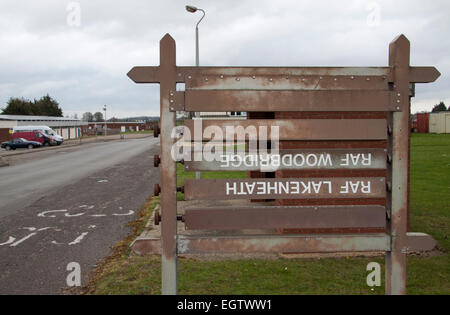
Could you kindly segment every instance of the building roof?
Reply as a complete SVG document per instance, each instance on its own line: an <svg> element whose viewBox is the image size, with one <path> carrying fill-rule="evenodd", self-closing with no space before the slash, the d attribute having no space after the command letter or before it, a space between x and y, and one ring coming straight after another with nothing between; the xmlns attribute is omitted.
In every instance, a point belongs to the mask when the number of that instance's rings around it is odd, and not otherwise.
<svg viewBox="0 0 450 315"><path fill-rule="evenodd" d="M45 116L39 116L19 115L0 115L0 120L17 121L64 121L68 122L69 121L76 122L80 122L80 120L79 119L67 118L63 117Z"/></svg>

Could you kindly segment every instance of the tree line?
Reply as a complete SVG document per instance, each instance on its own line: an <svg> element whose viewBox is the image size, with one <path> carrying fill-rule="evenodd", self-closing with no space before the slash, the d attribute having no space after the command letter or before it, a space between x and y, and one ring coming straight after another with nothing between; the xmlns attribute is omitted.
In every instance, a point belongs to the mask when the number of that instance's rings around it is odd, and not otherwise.
<svg viewBox="0 0 450 315"><path fill-rule="evenodd" d="M433 113L448 111L450 111L450 106L447 108L444 102L441 101L441 102L433 107L432 112Z"/></svg>
<svg viewBox="0 0 450 315"><path fill-rule="evenodd" d="M8 102L6 107L1 109L3 115L21 115L42 116L46 116L63 117L63 112L59 105L59 103L48 95L44 96L37 100L35 99L32 101L27 99L21 98L10 98Z"/></svg>

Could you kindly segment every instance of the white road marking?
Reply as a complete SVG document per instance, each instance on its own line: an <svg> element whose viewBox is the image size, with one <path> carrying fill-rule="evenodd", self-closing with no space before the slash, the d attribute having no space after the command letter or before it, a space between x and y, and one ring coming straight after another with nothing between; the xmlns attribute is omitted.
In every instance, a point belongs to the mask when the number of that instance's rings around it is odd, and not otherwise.
<svg viewBox="0 0 450 315"><path fill-rule="evenodd" d="M84 215L86 213L81 213L70 215L72 214L66 213L65 216L68 217L76 217Z"/></svg>
<svg viewBox="0 0 450 315"><path fill-rule="evenodd" d="M111 214L114 216L129 216L135 213L134 212L133 210L132 210L128 210L130 211L124 214Z"/></svg>
<svg viewBox="0 0 450 315"><path fill-rule="evenodd" d="M21 228L29 231L34 231L37 229L34 227L25 227Z"/></svg>
<svg viewBox="0 0 450 315"><path fill-rule="evenodd" d="M9 236L9 237L8 241L4 242L5 243L0 243L0 246L8 245L13 243L16 239L16 238Z"/></svg>
<svg viewBox="0 0 450 315"><path fill-rule="evenodd" d="M89 215L92 217L106 217L106 214L92 214L94 215Z"/></svg>
<svg viewBox="0 0 450 315"><path fill-rule="evenodd" d="M82 205L78 207L80 208L84 208L91 209L95 207L94 205Z"/></svg>
<svg viewBox="0 0 450 315"><path fill-rule="evenodd" d="M38 233L33 232L35 233L32 233L21 239L10 245L11 247L15 247L17 246L26 240L37 234Z"/></svg>
<svg viewBox="0 0 450 315"><path fill-rule="evenodd" d="M46 217L53 218L57 217L55 215L51 215L47 216L47 214L52 213L62 212L66 212L69 210L65 209L62 209L64 210L55 210L45 211L38 214L38 217Z"/></svg>
<svg viewBox="0 0 450 315"><path fill-rule="evenodd" d="M88 232L85 232L83 233L72 242L67 245L74 245L79 243L83 240L86 235L88 235Z"/></svg>

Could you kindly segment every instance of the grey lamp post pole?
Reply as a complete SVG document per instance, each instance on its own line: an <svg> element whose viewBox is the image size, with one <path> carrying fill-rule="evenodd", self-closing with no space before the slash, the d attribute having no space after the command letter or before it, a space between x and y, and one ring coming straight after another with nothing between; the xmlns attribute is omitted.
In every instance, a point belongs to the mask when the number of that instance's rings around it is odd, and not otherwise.
<svg viewBox="0 0 450 315"><path fill-rule="evenodd" d="M199 63L199 28L198 26L205 16L205 11L202 9L190 5L186 5L186 10L191 13L194 13L198 11L201 11L203 14L199 21L197 22L196 27L196 64L197 68L200 64ZM196 179L201 179L201 172L196 172ZM199 118L201 113L197 112L195 113L195 117Z"/></svg>
<svg viewBox="0 0 450 315"><path fill-rule="evenodd" d="M105 104L103 109L105 113L105 119L104 117L105 123L105 138L107 135L107 123L106 112L107 108Z"/></svg>
<svg viewBox="0 0 450 315"><path fill-rule="evenodd" d="M190 5L186 5L186 10L191 13L194 13L198 11L201 11L203 14L199 21L197 22L196 27L196 66L199 66L199 30L198 26L205 16L205 12L204 10Z"/></svg>

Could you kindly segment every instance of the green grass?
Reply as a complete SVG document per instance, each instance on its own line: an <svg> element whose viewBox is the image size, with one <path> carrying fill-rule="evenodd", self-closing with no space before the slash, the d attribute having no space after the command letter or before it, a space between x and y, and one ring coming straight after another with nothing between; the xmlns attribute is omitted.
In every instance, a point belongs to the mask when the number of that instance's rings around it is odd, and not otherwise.
<svg viewBox="0 0 450 315"><path fill-rule="evenodd" d="M179 294L371 294L384 294L384 258L355 258L304 259L253 259L214 261L201 261L179 258ZM422 257L409 256L407 268L407 294L450 294L450 244L448 239L450 223L449 208L450 199L448 191L450 187L449 169L450 165L450 135L423 135L413 134L411 141L411 210L410 219L412 231L424 232L433 235L445 253L435 257L430 256ZM160 294L161 262L159 257L148 257L121 255L106 266L96 282L94 294ZM372 290L366 286L366 265L374 260L382 265L382 286ZM195 178L194 173L185 173L180 165L178 170L180 187L184 178ZM223 174L204 172L202 178L214 178ZM245 172L227 173L226 175L237 178L246 176Z"/></svg>

